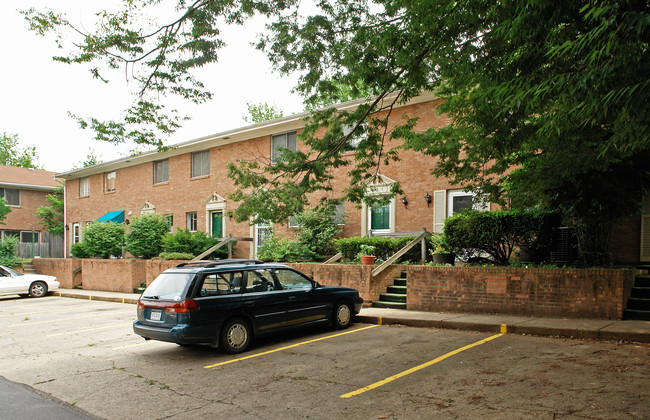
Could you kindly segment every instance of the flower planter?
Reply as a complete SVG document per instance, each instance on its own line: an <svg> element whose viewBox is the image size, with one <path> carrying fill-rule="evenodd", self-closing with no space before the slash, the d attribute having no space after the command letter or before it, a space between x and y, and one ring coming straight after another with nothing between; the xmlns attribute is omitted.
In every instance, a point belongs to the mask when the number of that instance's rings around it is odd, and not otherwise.
<svg viewBox="0 0 650 420"><path fill-rule="evenodd" d="M433 263L438 264L450 265L454 265L455 261L455 254L453 253L443 253L439 254L433 254L432 257Z"/></svg>
<svg viewBox="0 0 650 420"><path fill-rule="evenodd" d="M376 258L375 256L360 256L361 261L363 265L373 265Z"/></svg>

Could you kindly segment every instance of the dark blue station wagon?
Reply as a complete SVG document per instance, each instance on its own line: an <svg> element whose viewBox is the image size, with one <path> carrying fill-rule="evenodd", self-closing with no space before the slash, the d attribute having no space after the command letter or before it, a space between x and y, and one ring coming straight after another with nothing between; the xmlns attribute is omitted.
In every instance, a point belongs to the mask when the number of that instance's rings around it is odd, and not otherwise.
<svg viewBox="0 0 650 420"><path fill-rule="evenodd" d="M351 288L322 286L307 276L288 266L280 264L269 264L256 260L234 260L200 261L181 264L165 271L145 290L138 303L134 332L144 338L177 343L181 345L206 343L230 353L244 352L254 337L296 327L323 324L342 329L348 327L360 310L363 302L357 290Z"/></svg>

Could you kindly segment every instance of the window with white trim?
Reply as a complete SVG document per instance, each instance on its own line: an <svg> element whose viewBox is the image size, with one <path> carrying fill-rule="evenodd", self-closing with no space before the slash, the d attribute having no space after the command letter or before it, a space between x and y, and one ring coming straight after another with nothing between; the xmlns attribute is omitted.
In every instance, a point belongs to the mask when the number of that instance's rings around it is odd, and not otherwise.
<svg viewBox="0 0 650 420"><path fill-rule="evenodd" d="M72 243L79 243L81 240L81 230L80 223L73 223L72 226L73 237L72 238Z"/></svg>
<svg viewBox="0 0 650 420"><path fill-rule="evenodd" d="M169 162L168 158L163 160L153 161L154 169L154 184L166 183L169 179Z"/></svg>
<svg viewBox="0 0 650 420"><path fill-rule="evenodd" d="M169 228L169 232L173 234L173 214L165 214L164 216L163 214L163 219L167 224Z"/></svg>
<svg viewBox="0 0 650 420"><path fill-rule="evenodd" d="M357 133L350 137L347 142L348 146L347 145L344 152L349 152L356 151L361 141L367 138L367 124L363 123L357 129ZM343 125L343 131L344 137L348 135L353 131L354 126L350 125Z"/></svg>
<svg viewBox="0 0 650 420"><path fill-rule="evenodd" d="M81 197L85 197L89 196L90 192L90 186L89 177L84 177L79 179L79 196Z"/></svg>
<svg viewBox="0 0 650 420"><path fill-rule="evenodd" d="M104 178L104 192L107 193L116 191L116 173L117 172L113 171L111 172L105 173Z"/></svg>
<svg viewBox="0 0 650 420"><path fill-rule="evenodd" d="M207 176L210 174L210 150L203 150L205 151L196 152L192 153L192 178Z"/></svg>
<svg viewBox="0 0 650 420"><path fill-rule="evenodd" d="M196 232L197 230L197 212L188 212L187 214L186 212L187 222L187 227L188 231L192 232Z"/></svg>
<svg viewBox="0 0 650 420"><path fill-rule="evenodd" d="M445 219L465 209L473 209L481 211L490 211L490 203L478 200L475 192L456 189L458 190L440 190L434 191L433 197L434 205L434 221L433 232L443 232Z"/></svg>
<svg viewBox="0 0 650 420"><path fill-rule="evenodd" d="M297 132L295 131L290 132L271 136L271 163L274 164L278 162L282 154L283 149L288 149L293 151L297 151Z"/></svg>
<svg viewBox="0 0 650 420"><path fill-rule="evenodd" d="M11 188L0 188L0 197L4 198L9 206L20 206L20 190Z"/></svg>

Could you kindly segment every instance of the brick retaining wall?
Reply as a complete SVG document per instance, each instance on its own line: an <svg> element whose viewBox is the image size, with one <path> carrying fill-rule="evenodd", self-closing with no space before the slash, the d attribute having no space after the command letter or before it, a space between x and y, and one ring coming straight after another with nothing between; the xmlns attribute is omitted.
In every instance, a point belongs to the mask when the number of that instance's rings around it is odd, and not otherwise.
<svg viewBox="0 0 650 420"><path fill-rule="evenodd" d="M407 309L412 310L443 312L500 313L535 316L582 318L621 319L636 272L632 270L595 269L553 269L474 267L391 266L378 276L372 279L370 266L335 264L291 263L290 265L312 277L321 284L356 288L367 305L376 300L403 270L407 272ZM51 259L39 258L32 261L38 273L54 275L59 279L62 288L71 288L80 283L82 276L84 289L132 293L133 288L144 282L148 285L164 270L176 266L180 261L145 260ZM82 266L82 273L73 277L73 269Z"/></svg>
<svg viewBox="0 0 650 420"><path fill-rule="evenodd" d="M596 269L592 270L582 269L485 268L412 266L407 269L407 309L420 311L503 313L522 315L581 318L621 319L634 277L635 270Z"/></svg>

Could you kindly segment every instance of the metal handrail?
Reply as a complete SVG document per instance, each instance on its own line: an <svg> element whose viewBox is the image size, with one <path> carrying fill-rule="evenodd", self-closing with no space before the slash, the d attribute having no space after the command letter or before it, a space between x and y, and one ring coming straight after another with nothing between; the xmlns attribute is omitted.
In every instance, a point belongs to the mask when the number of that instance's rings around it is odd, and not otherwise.
<svg viewBox="0 0 650 420"><path fill-rule="evenodd" d="M199 261L208 255L209 255L217 249L224 245L228 244L228 258L232 260L232 242L243 241L248 241L252 242L253 240L252 238L238 237L233 237L229 234L227 238L221 238L220 237L221 241L204 252L189 261Z"/></svg>

